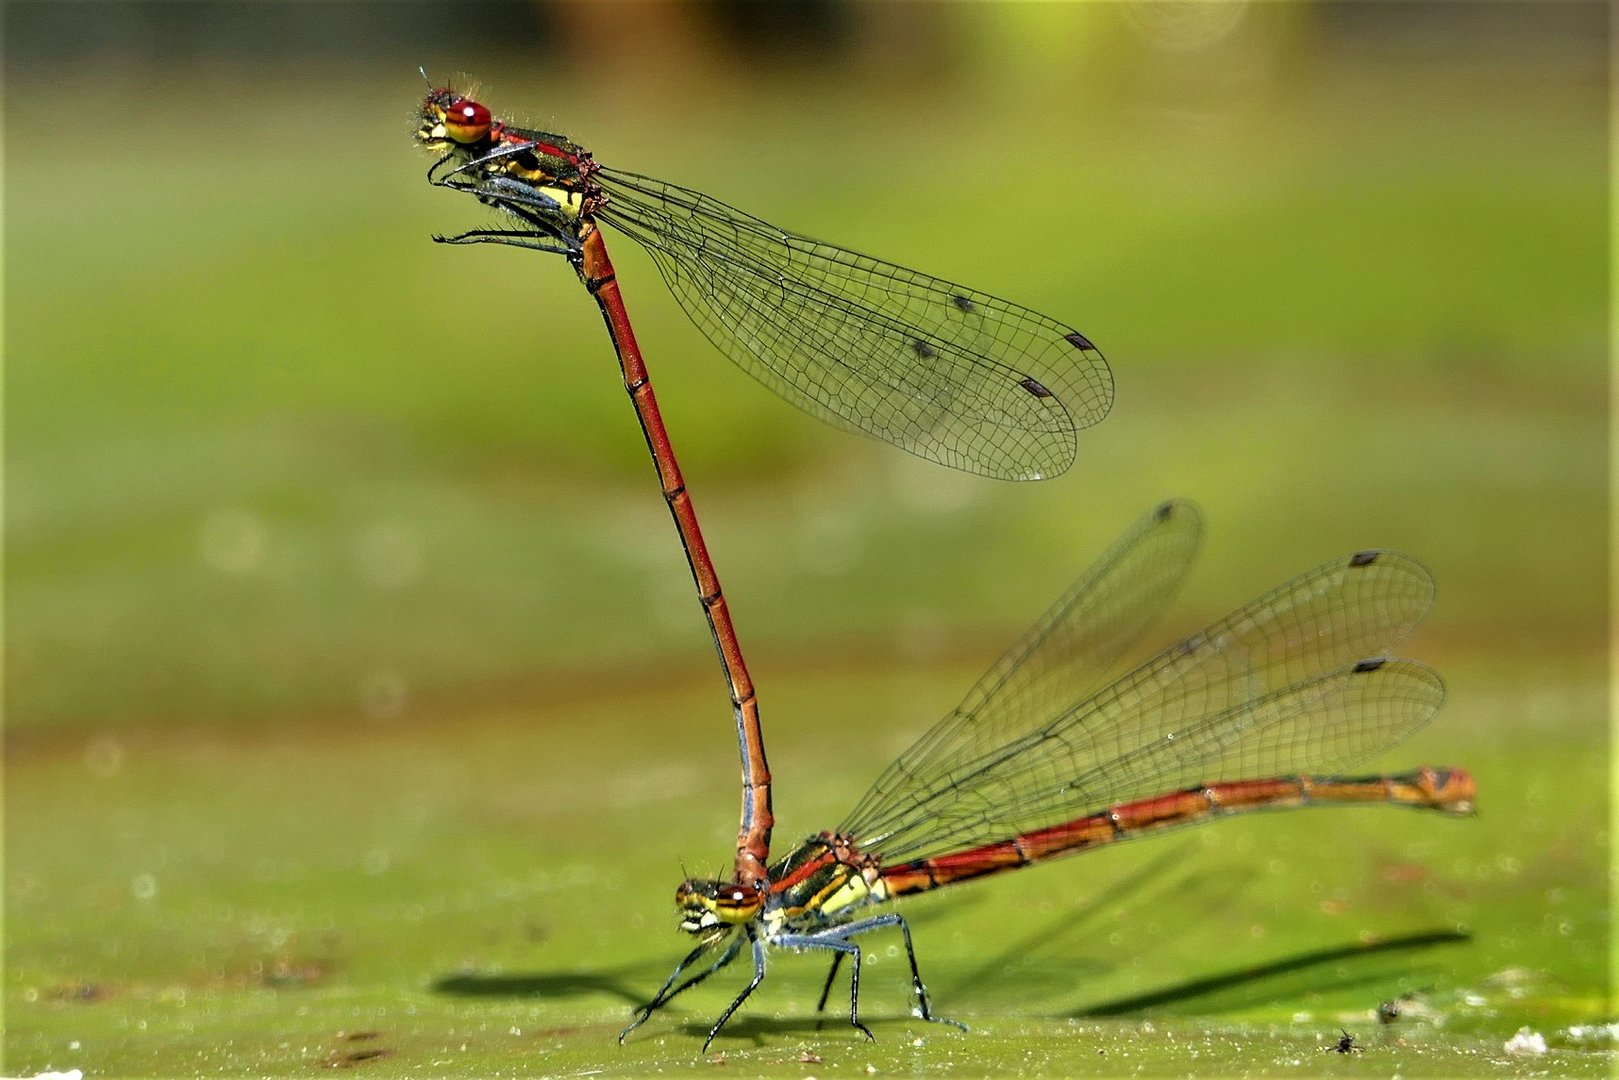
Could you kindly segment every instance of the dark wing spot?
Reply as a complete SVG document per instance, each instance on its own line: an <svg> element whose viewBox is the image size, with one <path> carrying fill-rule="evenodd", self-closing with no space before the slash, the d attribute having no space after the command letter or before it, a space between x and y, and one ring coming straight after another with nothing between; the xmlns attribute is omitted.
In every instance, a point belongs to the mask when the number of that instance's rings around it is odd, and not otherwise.
<svg viewBox="0 0 1619 1080"><path fill-rule="evenodd" d="M1065 335L1065 338L1069 343L1082 350L1096 351L1096 348L1091 341L1082 334L1076 331Z"/></svg>
<svg viewBox="0 0 1619 1080"><path fill-rule="evenodd" d="M931 359L937 355L935 350L924 341L918 340L913 343L913 349L917 356L922 359Z"/></svg>
<svg viewBox="0 0 1619 1080"><path fill-rule="evenodd" d="M1020 380L1020 386L1032 395L1038 398L1050 398L1054 395L1050 390L1037 380L1030 376Z"/></svg>
<svg viewBox="0 0 1619 1080"><path fill-rule="evenodd" d="M1174 508L1174 503L1170 502L1165 502L1157 507L1155 511L1155 518L1160 521L1166 520L1172 515Z"/></svg>
<svg viewBox="0 0 1619 1080"><path fill-rule="evenodd" d="M1363 673L1375 671L1384 666L1387 661L1383 658L1360 660L1354 666L1353 671L1356 673Z"/></svg>
<svg viewBox="0 0 1619 1080"><path fill-rule="evenodd" d="M1369 565L1377 560L1379 553L1375 551L1362 551L1351 556L1349 564L1350 567L1361 567Z"/></svg>
<svg viewBox="0 0 1619 1080"><path fill-rule="evenodd" d="M975 306L971 300L966 296L956 295L951 297L951 303L957 308L963 312L972 312Z"/></svg>

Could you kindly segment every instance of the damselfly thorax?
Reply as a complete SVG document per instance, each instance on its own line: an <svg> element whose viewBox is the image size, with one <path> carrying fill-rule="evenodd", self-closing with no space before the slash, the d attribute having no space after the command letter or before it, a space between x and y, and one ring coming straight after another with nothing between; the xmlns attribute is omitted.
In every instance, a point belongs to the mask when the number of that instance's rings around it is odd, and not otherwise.
<svg viewBox="0 0 1619 1080"><path fill-rule="evenodd" d="M546 219L562 234L572 233L605 198L589 177L596 168L588 152L562 135L512 128L493 118L486 106L449 90L435 90L424 102L417 138L424 148L442 155L432 179L442 186L462 185L488 205L525 208L530 214Z"/></svg>

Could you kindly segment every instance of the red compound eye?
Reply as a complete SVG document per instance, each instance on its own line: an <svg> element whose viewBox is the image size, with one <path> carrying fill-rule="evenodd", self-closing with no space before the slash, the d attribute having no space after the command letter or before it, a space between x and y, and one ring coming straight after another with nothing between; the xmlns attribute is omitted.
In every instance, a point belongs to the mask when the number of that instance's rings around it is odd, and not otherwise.
<svg viewBox="0 0 1619 1080"><path fill-rule="evenodd" d="M444 106L444 126L448 135L457 142L464 144L476 143L486 137L492 125L492 116L487 107L480 103L463 97L455 97Z"/></svg>

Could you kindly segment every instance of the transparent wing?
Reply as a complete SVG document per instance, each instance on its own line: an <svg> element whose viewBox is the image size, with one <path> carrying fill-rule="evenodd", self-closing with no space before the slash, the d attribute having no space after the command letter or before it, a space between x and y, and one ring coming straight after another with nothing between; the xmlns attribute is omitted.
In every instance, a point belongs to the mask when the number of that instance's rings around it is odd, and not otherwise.
<svg viewBox="0 0 1619 1080"><path fill-rule="evenodd" d="M1009 736L983 752L952 757L930 772L883 778L842 829L889 860L922 858L964 849L1196 783L1341 766L1382 749L1426 721L1443 695L1437 676L1412 662L1373 660L1406 638L1432 606L1433 582L1420 563L1394 552L1364 552L1322 564L1163 652L1094 695L1008 723ZM996 707L994 696L978 705L980 710Z"/></svg>
<svg viewBox="0 0 1619 1080"><path fill-rule="evenodd" d="M1200 715L1063 785L1087 793L1087 799L1103 807L1148 796L1139 793L1146 787L1157 793L1210 783L1341 769L1387 749L1425 724L1443 703L1444 685L1435 671L1413 660L1380 658L1357 661L1212 714ZM1002 780L1017 782L1022 779L1009 772ZM1060 798L1060 792L1048 787L1050 798Z"/></svg>
<svg viewBox="0 0 1619 1080"><path fill-rule="evenodd" d="M782 397L828 422L887 441L926 459L970 472L1007 479L1038 479L1064 472L1076 457L1075 432L1102 420L1113 403L1112 375L1101 353L1080 332L1036 312L1001 299L782 230L695 191L637 174L602 168L592 176L609 198L595 216L642 244L691 319L719 350Z"/></svg>
<svg viewBox="0 0 1619 1080"><path fill-rule="evenodd" d="M1116 541L975 684L963 701L886 769L849 817L877 830L906 815L909 802L926 800L926 793L951 783L958 769L1000 746L1016 742L1095 690L1119 656L1157 619L1180 589L1201 542L1202 520L1194 505L1172 500L1153 509Z"/></svg>

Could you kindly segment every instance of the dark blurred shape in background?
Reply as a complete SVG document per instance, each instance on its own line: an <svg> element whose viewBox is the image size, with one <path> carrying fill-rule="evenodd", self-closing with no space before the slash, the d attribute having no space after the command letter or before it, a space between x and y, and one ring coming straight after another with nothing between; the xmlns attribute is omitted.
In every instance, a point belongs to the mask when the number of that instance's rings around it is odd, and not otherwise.
<svg viewBox="0 0 1619 1080"><path fill-rule="evenodd" d="M1071 9L1082 6L1117 9L1121 5L1055 5L1047 14L997 12L1013 4L891 4L844 0L571 0L564 2L405 0L398 2L241 2L237 0L149 0L142 2L67 3L23 0L7 5L4 50L8 70L17 77L109 62L135 62L161 66L202 62L291 63L327 58L396 65L401 57L441 52L477 57L523 56L537 63L560 57L608 71L623 56L668 69L684 64L724 64L709 75L843 64L863 55L913 74L945 74L978 51L974 28L1004 16L1054 28L1097 20ZM1294 45L1307 40L1320 49L1396 48L1413 61L1500 51L1515 54L1606 37L1606 5L1518 3L1395 2L1296 4L1280 19L1297 28ZM1165 47L1195 48L1212 31L1241 20L1250 6L1240 1L1200 3L1168 1L1134 3L1114 12Z"/></svg>

